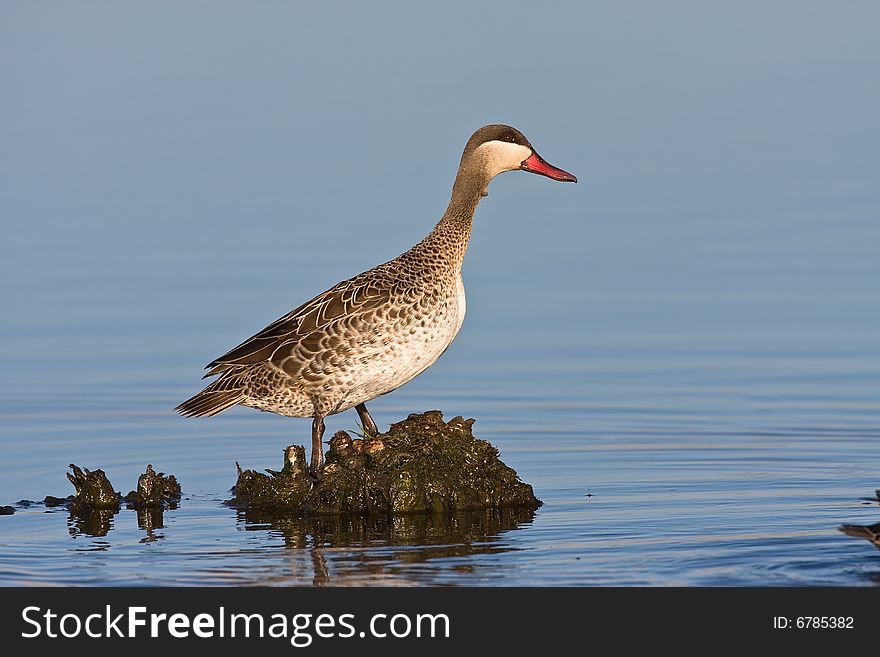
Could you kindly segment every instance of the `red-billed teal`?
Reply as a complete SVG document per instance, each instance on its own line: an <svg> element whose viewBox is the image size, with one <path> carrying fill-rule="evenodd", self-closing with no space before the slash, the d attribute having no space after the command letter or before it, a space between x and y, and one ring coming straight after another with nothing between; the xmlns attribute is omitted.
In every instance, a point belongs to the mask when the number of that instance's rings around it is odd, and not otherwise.
<svg viewBox="0 0 880 657"><path fill-rule="evenodd" d="M378 435L377 428L364 403L403 386L434 363L453 341L463 322L466 304L460 268L469 242L474 213L491 180L500 173L520 169L561 181L576 182L576 177L543 161L522 133L510 126L495 124L482 127L470 137L462 155L448 208L429 235L402 255L338 284L288 313L207 366L207 375L220 377L174 410L185 416L213 416L237 404L288 416L313 418L311 472L319 479L323 465L324 418L355 407L367 434Z"/></svg>

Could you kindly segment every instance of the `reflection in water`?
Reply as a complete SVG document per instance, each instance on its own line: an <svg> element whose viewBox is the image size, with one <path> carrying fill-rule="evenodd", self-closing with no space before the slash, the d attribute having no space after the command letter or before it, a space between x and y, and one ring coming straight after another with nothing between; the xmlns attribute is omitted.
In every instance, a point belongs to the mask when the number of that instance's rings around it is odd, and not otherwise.
<svg viewBox="0 0 880 657"><path fill-rule="evenodd" d="M78 514L70 510L68 521L68 530L71 536L75 537L79 535L83 535L95 537L105 537L113 527L113 517L119 510L107 509L94 509L89 511L82 511Z"/></svg>
<svg viewBox="0 0 880 657"><path fill-rule="evenodd" d="M157 507L155 508L145 508L137 509L138 525L139 529L145 530L147 535L138 542L142 543L153 542L164 538L164 534L156 534L155 530L164 528L163 507Z"/></svg>
<svg viewBox="0 0 880 657"><path fill-rule="evenodd" d="M384 575L396 574L414 564L422 564L434 560L445 560L441 568L458 572L472 571L475 565L459 559L476 555L503 553L514 549L501 540L502 534L531 524L536 512L529 509L502 509L441 515L361 516L323 516L297 517L249 511L238 512L238 518L246 531L268 531L282 535L296 571L306 553L309 557L313 584L340 583L344 572L344 578L350 580L357 577L380 578ZM275 581L286 580L287 576L273 575L269 579Z"/></svg>
<svg viewBox="0 0 880 657"><path fill-rule="evenodd" d="M113 520L114 516L119 513L119 509L93 509L86 511L77 511L69 510L68 525L69 534L74 538L81 535L93 537L105 537L114 527ZM154 508L142 508L136 510L138 527L146 532L146 536L138 542L142 543L153 542L164 538L164 534L157 534L155 530L164 529L164 510L160 507Z"/></svg>

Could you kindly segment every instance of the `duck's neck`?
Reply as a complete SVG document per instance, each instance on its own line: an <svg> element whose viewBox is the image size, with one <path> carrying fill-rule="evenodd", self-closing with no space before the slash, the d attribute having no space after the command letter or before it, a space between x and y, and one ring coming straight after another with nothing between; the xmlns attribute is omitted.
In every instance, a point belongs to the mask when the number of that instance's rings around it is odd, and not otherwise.
<svg viewBox="0 0 880 657"><path fill-rule="evenodd" d="M450 202L444 214L433 230L420 245L429 251L432 256L453 265L456 271L460 270L470 238L474 214L478 203L485 194L491 178L479 172L470 171L462 165L459 170L453 188Z"/></svg>

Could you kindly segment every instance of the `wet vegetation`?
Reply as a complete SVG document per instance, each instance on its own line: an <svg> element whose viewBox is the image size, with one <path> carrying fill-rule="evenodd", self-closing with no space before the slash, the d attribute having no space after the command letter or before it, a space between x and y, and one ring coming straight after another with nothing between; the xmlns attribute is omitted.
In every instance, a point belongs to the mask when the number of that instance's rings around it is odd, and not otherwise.
<svg viewBox="0 0 880 657"><path fill-rule="evenodd" d="M75 494L68 502L68 506L72 512L88 513L92 511L101 509L108 510L118 509L121 496L113 488L102 469L98 469L93 471L71 464L70 467L73 472L66 475L75 488Z"/></svg>
<svg viewBox="0 0 880 657"><path fill-rule="evenodd" d="M842 524L838 530L849 536L866 539L875 545L875 547L880 548L880 522L870 525ZM880 501L880 489L875 491L875 498L865 498L867 502L876 502Z"/></svg>
<svg viewBox="0 0 880 657"><path fill-rule="evenodd" d="M497 448L472 434L473 420L456 417L445 423L440 411L413 414L381 435L354 438L342 430L331 439L322 478L318 482L310 475L303 446L286 447L282 468L264 473L239 468L233 498L225 503L238 509L240 517L251 526L280 529L291 546L313 541L338 545L353 545L374 540L394 545L467 544L529 522L540 504L531 486L522 482L513 470L500 461ZM37 505L67 508L71 535L106 536L122 506L137 511L139 527L148 533L144 541L158 540L154 530L164 528L163 511L178 508L182 489L175 476L155 471L150 463L138 479L136 489L123 496L116 491L103 470L83 468L71 463L67 477L76 492L66 497L47 496L40 502L21 500L13 506L0 507L0 516Z"/></svg>
<svg viewBox="0 0 880 657"><path fill-rule="evenodd" d="M873 543L876 547L880 548L880 522L872 525L861 525L845 524L840 526L840 531L847 535L866 539Z"/></svg>
<svg viewBox="0 0 880 657"><path fill-rule="evenodd" d="M146 472L139 476L136 490L130 492L123 498L130 508L141 509L156 509L175 508L181 497L181 488L174 475L166 475L162 472L157 473L153 470L152 465L148 463Z"/></svg>
<svg viewBox="0 0 880 657"><path fill-rule="evenodd" d="M517 508L534 509L541 505L530 485L523 483L514 471L499 459L498 450L486 441L475 438L472 432L473 419L454 418L446 423L440 411L412 414L405 420L392 425L387 432L374 437L352 438L347 432L338 431L331 440L321 481L310 478L303 447L295 446L286 447L281 471L267 470L268 474L240 469L230 505L241 509L298 514L375 514L446 513L487 509Z"/></svg>
<svg viewBox="0 0 880 657"><path fill-rule="evenodd" d="M68 523L71 535L82 534L99 537L107 535L112 527L112 519L120 510L123 501L129 509L136 509L138 516L138 525L151 535L152 529L163 528L163 510L176 508L181 498L181 487L174 476L155 472L151 464L147 465L146 471L138 478L136 489L123 496L115 490L102 469L91 470L70 464L71 472L66 475L76 492L64 498L48 495L40 502L21 500L16 504L20 508L27 508L40 504L48 508L65 506L70 514ZM14 507L2 507L10 509L14 513Z"/></svg>

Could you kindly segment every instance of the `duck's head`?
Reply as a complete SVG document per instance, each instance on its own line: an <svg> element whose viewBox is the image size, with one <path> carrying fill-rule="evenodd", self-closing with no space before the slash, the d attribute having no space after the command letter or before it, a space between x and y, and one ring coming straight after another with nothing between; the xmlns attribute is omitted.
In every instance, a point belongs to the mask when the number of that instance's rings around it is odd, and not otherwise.
<svg viewBox="0 0 880 657"><path fill-rule="evenodd" d="M521 170L546 176L554 180L566 182L577 182L577 177L548 163L537 153L528 140L519 130L505 124L490 124L479 129L471 136L462 155L461 164L462 169L477 171L490 180L495 176L506 171Z"/></svg>

